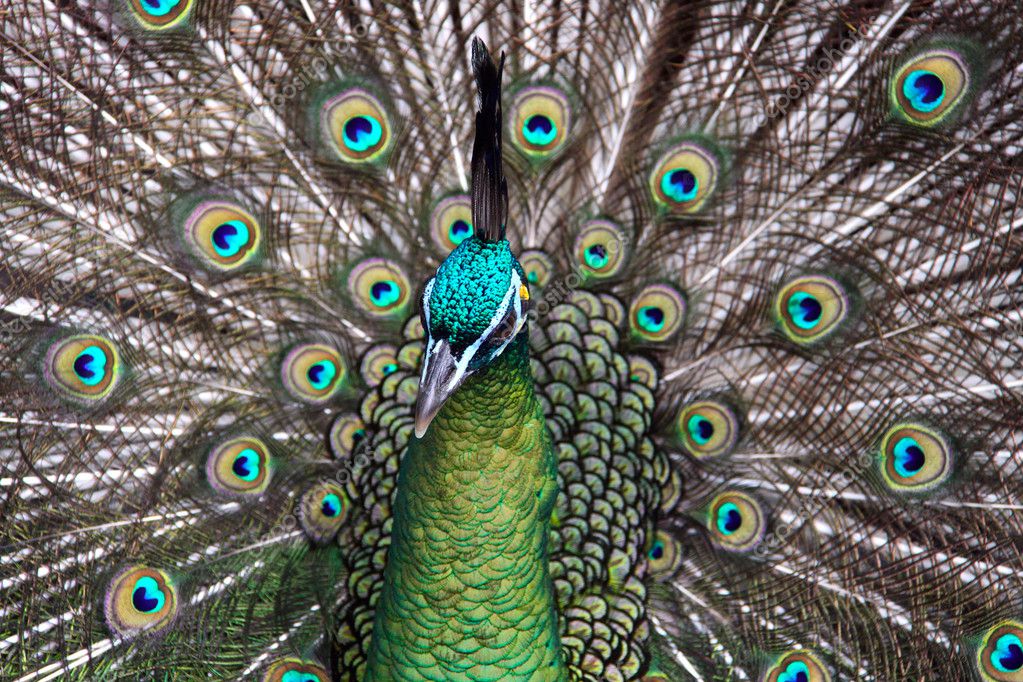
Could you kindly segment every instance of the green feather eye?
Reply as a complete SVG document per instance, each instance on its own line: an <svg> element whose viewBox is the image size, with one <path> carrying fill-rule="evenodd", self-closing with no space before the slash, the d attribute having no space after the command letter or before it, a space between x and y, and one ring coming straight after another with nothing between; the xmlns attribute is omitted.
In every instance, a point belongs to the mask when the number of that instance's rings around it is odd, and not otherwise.
<svg viewBox="0 0 1023 682"><path fill-rule="evenodd" d="M358 264L348 276L348 290L355 304L363 311L375 317L386 317L395 318L403 316L408 304L410 288L408 278L400 267L391 261L381 258L369 258Z"/></svg>
<svg viewBox="0 0 1023 682"><path fill-rule="evenodd" d="M346 368L340 353L328 346L320 344L301 344L291 349L285 356L281 366L281 379L285 389L293 398L311 404L323 403L331 399L344 384Z"/></svg>
<svg viewBox="0 0 1023 682"><path fill-rule="evenodd" d="M640 356L632 356L628 357L629 365L630 379L646 386L651 389L656 388L659 375L657 368L650 359Z"/></svg>
<svg viewBox="0 0 1023 682"><path fill-rule="evenodd" d="M365 164L381 160L390 149L391 139L391 126L384 107L378 99L362 88L352 87L328 98L322 105L320 127L327 143L341 161L353 164Z"/></svg>
<svg viewBox="0 0 1023 682"><path fill-rule="evenodd" d="M52 389L63 397L79 403L96 403L109 396L116 386L122 373L120 356L112 342L102 336L86 334L78 334L61 339L50 346L43 361L43 373L45 381Z"/></svg>
<svg viewBox="0 0 1023 682"><path fill-rule="evenodd" d="M165 629L171 624L178 610L177 590L171 579L165 572L136 564L123 570L111 580L105 595L104 610L107 623L112 632L124 637L134 637L142 633L153 634Z"/></svg>
<svg viewBox="0 0 1023 682"><path fill-rule="evenodd" d="M155 31L160 31L174 28L187 20L195 0L127 0L133 15L143 29Z"/></svg>
<svg viewBox="0 0 1023 682"><path fill-rule="evenodd" d="M896 116L905 122L922 127L933 127L949 121L960 114L971 87L971 74L965 56L951 49L934 48L916 55L896 69L890 85L891 106Z"/></svg>
<svg viewBox="0 0 1023 682"><path fill-rule="evenodd" d="M528 283L542 288L548 284L553 274L554 270L553 262L546 254L538 250L530 250L522 253L518 260L525 274Z"/></svg>
<svg viewBox="0 0 1023 682"><path fill-rule="evenodd" d="M692 139L680 143L668 150L656 164L649 182L652 195L657 204L669 211L676 213L694 213L700 211L713 196L718 186L722 170L720 153L709 145L705 145Z"/></svg>
<svg viewBox="0 0 1023 682"><path fill-rule="evenodd" d="M775 299L775 316L779 327L786 337L799 344L806 345L821 341L836 332L848 318L851 306L849 295L843 286L837 281L829 277L813 275L796 278L782 287Z"/></svg>
<svg viewBox="0 0 1023 682"><path fill-rule="evenodd" d="M575 240L573 251L581 271L586 276L594 280L607 279L619 274L627 259L628 237L620 227L610 221L602 220L593 220L584 224Z"/></svg>
<svg viewBox="0 0 1023 682"><path fill-rule="evenodd" d="M332 421L328 435L328 446L335 458L341 459L351 454L354 450L366 437L365 424L361 418L353 414L340 414Z"/></svg>
<svg viewBox="0 0 1023 682"><path fill-rule="evenodd" d="M431 213L430 222L430 232L441 253L447 254L474 233L470 200L467 195L456 195L444 199L438 203Z"/></svg>
<svg viewBox="0 0 1023 682"><path fill-rule="evenodd" d="M731 551L748 551L757 545L763 537L766 529L766 519L761 506L755 499L746 493L731 491L718 495L710 504L707 515L707 526L713 541L720 548Z"/></svg>
<svg viewBox="0 0 1023 682"><path fill-rule="evenodd" d="M952 445L948 438L937 431L916 423L899 423L889 428L882 437L880 445L880 464L882 479L889 488L896 492L927 492L938 488L949 480L953 471L954 459Z"/></svg>
<svg viewBox="0 0 1023 682"><path fill-rule="evenodd" d="M555 154L564 144L568 136L571 119L570 108L567 97L560 91L554 88L545 86L535 86L522 89L516 96L512 108L512 140L516 147L529 157L542 158Z"/></svg>
<svg viewBox="0 0 1023 682"><path fill-rule="evenodd" d="M369 349L363 357L361 364L361 375L369 386L377 386L384 378L398 369L397 349L392 345L381 345Z"/></svg>
<svg viewBox="0 0 1023 682"><path fill-rule="evenodd" d="M328 542L335 536L345 519L350 505L346 494L339 485L329 482L323 482L314 486L303 495L299 507L299 516L301 525L308 538L314 543L321 544Z"/></svg>
<svg viewBox="0 0 1023 682"><path fill-rule="evenodd" d="M258 255L262 239L261 227L253 216L238 205L226 201L212 200L199 202L184 222L183 228L185 240L190 249L204 265L220 271L234 270L251 262Z"/></svg>
<svg viewBox="0 0 1023 682"><path fill-rule="evenodd" d="M633 300L630 306L629 316L631 329L635 337L643 341L660 342L667 340L676 334L684 323L687 307L685 296L674 288L665 284L652 284L643 288Z"/></svg>
<svg viewBox="0 0 1023 682"><path fill-rule="evenodd" d="M708 400L690 404L681 410L676 421L677 432L682 443L690 454L698 458L709 458L720 457L731 453L738 440L740 427L737 415L728 405L718 401Z"/></svg>
<svg viewBox="0 0 1023 682"><path fill-rule="evenodd" d="M261 682L329 682L330 678L325 668L313 662L291 657L278 660L271 664L264 674Z"/></svg>
<svg viewBox="0 0 1023 682"><path fill-rule="evenodd" d="M830 682L832 678L827 669L818 657L809 651L800 649L787 652L781 655L768 669L761 679L764 682Z"/></svg>
<svg viewBox="0 0 1023 682"><path fill-rule="evenodd" d="M671 577L681 565L682 559L681 547L674 537L662 531L656 531L647 553L648 566L652 577L659 580Z"/></svg>
<svg viewBox="0 0 1023 682"><path fill-rule="evenodd" d="M241 495L258 495L265 491L269 484L271 476L269 451L260 439L248 437L239 437L227 441L212 448L207 456L206 467L207 480L214 489L224 494Z"/></svg>
<svg viewBox="0 0 1023 682"><path fill-rule="evenodd" d="M1023 682L1023 623L1013 620L1006 620L986 632L977 651L976 665L981 678L987 682Z"/></svg>

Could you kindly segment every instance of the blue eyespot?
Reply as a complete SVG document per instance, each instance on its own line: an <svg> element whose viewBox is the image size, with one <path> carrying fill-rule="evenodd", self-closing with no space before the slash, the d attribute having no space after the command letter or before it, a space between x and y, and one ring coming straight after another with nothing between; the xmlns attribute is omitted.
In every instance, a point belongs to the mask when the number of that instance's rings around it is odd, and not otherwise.
<svg viewBox="0 0 1023 682"><path fill-rule="evenodd" d="M649 557L655 561L661 559L664 555L665 548L664 547L664 543L661 541L656 541L653 545L649 553Z"/></svg>
<svg viewBox="0 0 1023 682"><path fill-rule="evenodd" d="M281 678L281 682L320 682L319 676L299 671L292 671L284 672Z"/></svg>
<svg viewBox="0 0 1023 682"><path fill-rule="evenodd" d="M788 308L789 316L792 322L801 329L812 329L820 322L823 311L823 306L815 297L805 292L797 291L789 297Z"/></svg>
<svg viewBox="0 0 1023 682"><path fill-rule="evenodd" d="M688 430L691 437L698 445L706 445L714 435L714 427L711 421L700 415L694 415L689 420L688 425Z"/></svg>
<svg viewBox="0 0 1023 682"><path fill-rule="evenodd" d="M456 246L473 234L473 227L471 223L461 219L456 219L451 224L449 228L448 238L452 244Z"/></svg>
<svg viewBox="0 0 1023 682"><path fill-rule="evenodd" d="M640 309L637 316L639 324L643 330L652 333L656 333L663 329L665 322L665 317L664 312L660 307L652 306L645 306Z"/></svg>
<svg viewBox="0 0 1023 682"><path fill-rule="evenodd" d="M230 220L216 227L212 232L211 239L214 250L220 257L230 258L238 254L243 248L247 247L250 241L250 232L247 225L242 220Z"/></svg>
<svg viewBox="0 0 1023 682"><path fill-rule="evenodd" d="M925 454L923 448L912 437L903 437L897 441L894 447L895 463L895 468L899 475L905 478L909 478L919 473L923 467L925 462Z"/></svg>
<svg viewBox="0 0 1023 682"><path fill-rule="evenodd" d="M397 283L392 280L381 280L372 284L370 291L370 298L374 305L383 308L394 304L400 297L401 291Z"/></svg>
<svg viewBox="0 0 1023 682"><path fill-rule="evenodd" d="M340 513L341 507L341 503L339 497L333 493L327 493L324 497L321 503L321 510L324 516L330 518L334 518Z"/></svg>
<svg viewBox="0 0 1023 682"><path fill-rule="evenodd" d="M692 201L696 197L699 190L699 184L697 178L690 170L683 168L675 168L664 174L661 181L661 189L664 194L673 201L678 202Z"/></svg>
<svg viewBox="0 0 1023 682"><path fill-rule="evenodd" d="M1023 669L1023 642L1016 634L1004 634L996 640L995 650L991 653L991 663L999 672L1016 672Z"/></svg>
<svg viewBox="0 0 1023 682"><path fill-rule="evenodd" d="M150 15L156 17L162 17L168 14L172 11L180 4L181 0L141 0L141 6L144 11Z"/></svg>
<svg viewBox="0 0 1023 682"><path fill-rule="evenodd" d="M727 502L719 506L717 513L717 527L720 532L725 535L730 535L736 532L742 526L742 516L737 505L731 502Z"/></svg>
<svg viewBox="0 0 1023 682"><path fill-rule="evenodd" d="M810 682L810 673L809 669L805 663L801 661L795 661L786 666L785 670L778 675L777 682Z"/></svg>
<svg viewBox="0 0 1023 682"><path fill-rule="evenodd" d="M234 474L243 481L250 482L256 479L259 475L259 466L260 458L258 453L251 448L246 448L237 454L232 464L232 470Z"/></svg>
<svg viewBox="0 0 1023 682"><path fill-rule="evenodd" d="M158 611L163 608L166 599L156 580L148 575L140 578L135 582L132 594L132 604L136 610L142 613L153 613Z"/></svg>
<svg viewBox="0 0 1023 682"><path fill-rule="evenodd" d="M557 136L557 129L553 121L548 116L541 114L536 114L527 118L524 123L522 133L525 140L530 144L539 147L549 145Z"/></svg>
<svg viewBox="0 0 1023 682"><path fill-rule="evenodd" d="M98 345L90 345L77 355L73 363L73 368L76 375L82 383L90 387L95 386L105 379L107 359L106 355Z"/></svg>
<svg viewBox="0 0 1023 682"><path fill-rule="evenodd" d="M940 106L945 97L945 88L944 83L938 75L930 71L918 69L910 72L906 77L903 83L903 94L913 108L923 113L928 113Z"/></svg>
<svg viewBox="0 0 1023 682"><path fill-rule="evenodd" d="M365 152L379 144L383 136L383 129L379 121L375 117L364 115L358 115L350 118L344 123L343 143L354 152Z"/></svg>
<svg viewBox="0 0 1023 682"><path fill-rule="evenodd" d="M605 267L609 261L609 257L607 249L604 244L592 244L584 251L584 258L587 265L595 270L599 270Z"/></svg>
<svg viewBox="0 0 1023 682"><path fill-rule="evenodd" d="M337 366L331 360L322 360L311 365L307 371L307 376L312 387L317 391L321 391L328 387L334 379L337 374Z"/></svg>

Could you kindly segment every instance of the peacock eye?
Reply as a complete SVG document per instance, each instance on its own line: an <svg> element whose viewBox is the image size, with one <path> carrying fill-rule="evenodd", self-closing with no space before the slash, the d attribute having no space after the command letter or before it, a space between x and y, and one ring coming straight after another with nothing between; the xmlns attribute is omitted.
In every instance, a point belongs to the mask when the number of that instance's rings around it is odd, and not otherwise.
<svg viewBox="0 0 1023 682"><path fill-rule="evenodd" d="M340 353L333 348L322 344L310 343L295 346L286 354L281 365L281 380L286 391L295 399L312 404L318 404L330 400L343 386L346 373L346 367Z"/></svg>
<svg viewBox="0 0 1023 682"><path fill-rule="evenodd" d="M652 577L656 579L661 580L671 577L677 570L681 564L682 560L681 548L677 540L671 535L662 531L656 531L647 551L647 562Z"/></svg>
<svg viewBox="0 0 1023 682"><path fill-rule="evenodd" d="M527 283L541 288L545 286L550 280L554 270L553 262L544 252L537 250L530 250L522 253L518 260L526 276Z"/></svg>
<svg viewBox="0 0 1023 682"><path fill-rule="evenodd" d="M997 682L1020 682L1023 678L1023 623L1015 621L1004 621L989 630L985 635L977 651L976 665L983 680Z"/></svg>
<svg viewBox="0 0 1023 682"><path fill-rule="evenodd" d="M708 509L707 524L713 541L721 548L731 551L747 551L753 548L763 536L766 529L766 519L760 504L751 496L741 492L732 491L720 494L712 501Z"/></svg>
<svg viewBox="0 0 1023 682"><path fill-rule="evenodd" d="M366 438L365 424L363 420L355 414L340 414L332 421L328 435L328 446L335 458L341 459L351 454L354 449Z"/></svg>
<svg viewBox="0 0 1023 682"><path fill-rule="evenodd" d="M398 370L397 351L394 345L385 344L369 348L364 355L360 364L360 374L369 386L377 386L384 378Z"/></svg>
<svg viewBox="0 0 1023 682"><path fill-rule="evenodd" d="M341 161L353 164L363 164L379 160L389 151L391 140L391 129L389 119L381 102L365 89L355 87L347 89L327 99L322 106L320 125L329 144Z"/></svg>
<svg viewBox="0 0 1023 682"><path fill-rule="evenodd" d="M512 109L512 139L516 147L526 155L533 158L541 158L553 155L563 146L567 138L571 121L569 102L566 96L558 89L546 86L535 86L522 89L515 97Z"/></svg>
<svg viewBox="0 0 1023 682"><path fill-rule="evenodd" d="M447 254L474 233L470 200L467 195L456 195L444 199L438 203L431 213L430 222L430 231L433 239L442 253Z"/></svg>
<svg viewBox="0 0 1023 682"><path fill-rule="evenodd" d="M299 507L299 514L301 526L309 539L316 544L322 544L330 541L336 534L347 516L349 505L347 496L340 486L331 482L323 482L313 486L302 497Z"/></svg>
<svg viewBox="0 0 1023 682"><path fill-rule="evenodd" d="M630 324L634 336L645 341L660 342L671 338L683 325L687 308L685 296L672 286L665 284L652 284L644 287L631 303L629 312Z"/></svg>
<svg viewBox="0 0 1023 682"><path fill-rule="evenodd" d="M267 489L271 477L269 453L264 443L259 439L250 437L240 437L231 439L212 448L207 456L206 467L207 480L214 489L222 493L237 495L259 495Z"/></svg>
<svg viewBox="0 0 1023 682"><path fill-rule="evenodd" d="M199 203L184 222L183 228L185 239L191 250L204 265L220 271L234 270L251 262L258 254L262 239L260 225L252 215L236 204L222 201L205 201Z"/></svg>
<svg viewBox="0 0 1023 682"><path fill-rule="evenodd" d="M349 293L357 306L365 312L375 317L384 317L395 318L403 316L408 304L410 287L408 279L403 269L394 262L381 258L369 258L359 263L349 274L347 284Z"/></svg>
<svg viewBox="0 0 1023 682"><path fill-rule="evenodd" d="M768 669L763 679L767 682L830 682L831 675L817 656L806 650L800 649L784 653Z"/></svg>
<svg viewBox="0 0 1023 682"><path fill-rule="evenodd" d="M186 19L191 9L194 0L129 0L129 4L134 15L141 26L149 30L164 30L174 27Z"/></svg>
<svg viewBox="0 0 1023 682"><path fill-rule="evenodd" d="M107 623L113 632L125 637L133 637L143 633L154 634L168 627L175 617L178 607L177 591L169 576L162 571L139 565L126 568L116 575L110 583L105 596L104 611Z"/></svg>
<svg viewBox="0 0 1023 682"><path fill-rule="evenodd" d="M680 411L675 425L681 441L689 453L698 458L708 458L719 457L730 453L736 445L739 435L739 422L734 410L724 403L709 400L689 404Z"/></svg>
<svg viewBox="0 0 1023 682"><path fill-rule="evenodd" d="M46 383L62 397L81 403L98 402L110 395L116 386L122 371L120 357L116 348L111 341L98 335L80 334L62 339L52 344L45 355L43 372Z"/></svg>
<svg viewBox="0 0 1023 682"><path fill-rule="evenodd" d="M672 212L681 213L695 213L703 208L716 191L721 171L721 163L719 155L708 146L689 140L678 144L666 152L657 163L650 178L650 189L655 201L664 208Z"/></svg>
<svg viewBox="0 0 1023 682"><path fill-rule="evenodd" d="M607 220L592 220L584 224L575 240L573 251L580 267L587 277L594 279L606 279L617 275L625 263L627 254L627 236L619 226Z"/></svg>
<svg viewBox="0 0 1023 682"><path fill-rule="evenodd" d="M946 121L960 111L970 86L970 71L963 56L952 50L934 49L915 56L897 69L891 82L890 98L896 115L906 122L923 127L931 127Z"/></svg>
<svg viewBox="0 0 1023 682"><path fill-rule="evenodd" d="M951 443L944 435L919 423L900 423L889 428L882 437L880 447L882 480L895 492L926 492L946 483L952 474L954 461Z"/></svg>
<svg viewBox="0 0 1023 682"><path fill-rule="evenodd" d="M838 281L828 277L815 275L796 278L782 287L775 299L775 314L780 328L787 338L797 343L805 345L820 341L837 331L849 315L850 301L847 291Z"/></svg>
<svg viewBox="0 0 1023 682"><path fill-rule="evenodd" d="M315 663L296 658L289 657L275 661L269 666L262 678L262 682L326 682L330 679L325 668Z"/></svg>

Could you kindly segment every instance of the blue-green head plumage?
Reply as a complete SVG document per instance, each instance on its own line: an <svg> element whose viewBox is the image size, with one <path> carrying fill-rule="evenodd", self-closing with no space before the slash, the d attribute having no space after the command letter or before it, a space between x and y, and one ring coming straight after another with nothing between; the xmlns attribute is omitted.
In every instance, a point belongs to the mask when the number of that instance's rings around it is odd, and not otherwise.
<svg viewBox="0 0 1023 682"><path fill-rule="evenodd" d="M529 289L524 271L512 252L507 240L488 241L472 236L458 245L439 267L435 276L426 283L421 303L422 323L427 336L417 413L417 431L421 435L443 403L468 377L500 356L525 325L529 299Z"/></svg>
<svg viewBox="0 0 1023 682"><path fill-rule="evenodd" d="M505 238L507 211L507 186L502 166L501 65L496 65L479 40L473 42L473 63L479 99L472 162L471 208L474 234L462 241L448 256L425 286L421 304L422 319L426 340L416 413L416 434L422 437L433 418L447 400L467 378L499 357L525 325L529 294L526 276Z"/></svg>
<svg viewBox="0 0 1023 682"><path fill-rule="evenodd" d="M440 266L434 279L428 284L429 299L424 298L424 305L429 311L429 332L432 338L445 338L457 352L466 349L482 336L493 322L508 312L515 296L521 296L519 289L526 281L524 272L513 254L507 240L489 242L473 237L463 241Z"/></svg>

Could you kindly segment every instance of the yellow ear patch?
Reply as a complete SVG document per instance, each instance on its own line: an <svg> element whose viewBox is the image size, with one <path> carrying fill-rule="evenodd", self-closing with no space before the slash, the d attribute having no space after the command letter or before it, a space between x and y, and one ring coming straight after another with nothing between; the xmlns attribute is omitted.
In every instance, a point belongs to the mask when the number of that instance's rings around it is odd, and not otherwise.
<svg viewBox="0 0 1023 682"><path fill-rule="evenodd" d="M530 297L528 288L522 283L519 290L520 299L524 301L528 301Z"/></svg>

